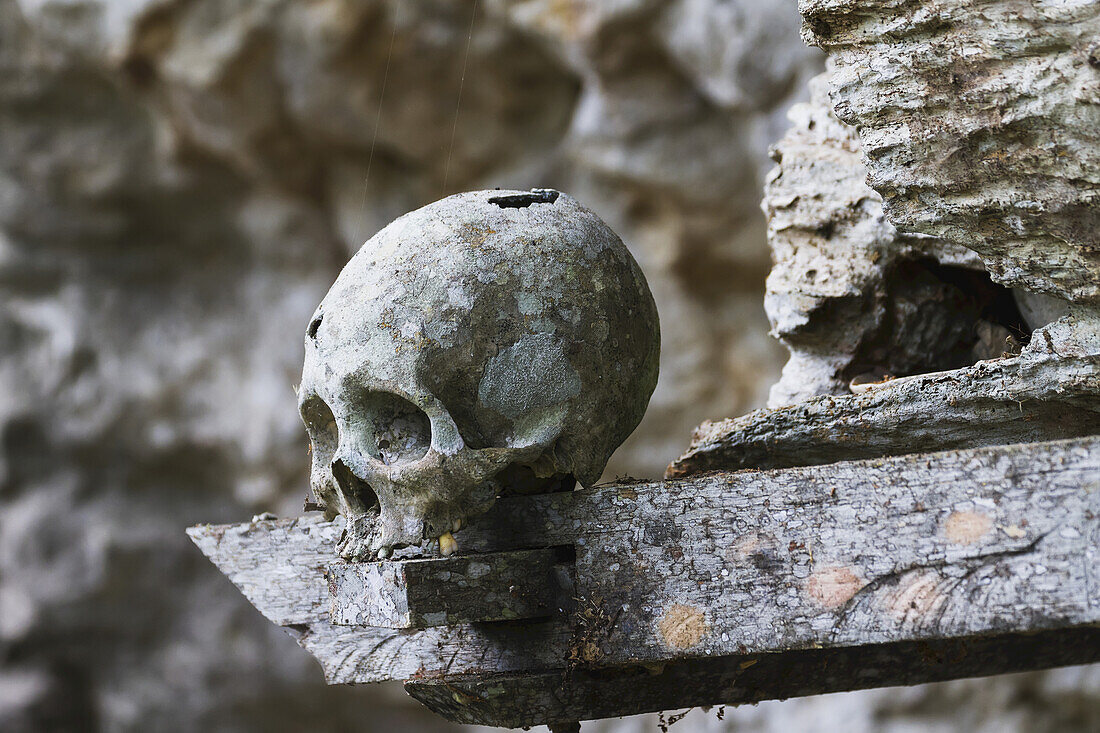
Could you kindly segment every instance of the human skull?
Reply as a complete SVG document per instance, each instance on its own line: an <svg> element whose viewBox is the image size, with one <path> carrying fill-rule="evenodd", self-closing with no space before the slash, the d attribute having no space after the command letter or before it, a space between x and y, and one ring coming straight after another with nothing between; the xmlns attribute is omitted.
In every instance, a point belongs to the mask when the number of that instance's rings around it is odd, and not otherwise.
<svg viewBox="0 0 1100 733"><path fill-rule="evenodd" d="M314 314L307 330L299 406L312 445L311 487L330 516L345 515L345 533L338 550L348 560L388 557L393 549L438 537L444 555L456 548L452 534L470 517L486 510L502 492L559 490L596 482L612 453L639 423L658 377L659 327L656 308L642 272L616 234L592 212L557 190L483 191L453 195L398 218L369 240L349 261Z"/></svg>

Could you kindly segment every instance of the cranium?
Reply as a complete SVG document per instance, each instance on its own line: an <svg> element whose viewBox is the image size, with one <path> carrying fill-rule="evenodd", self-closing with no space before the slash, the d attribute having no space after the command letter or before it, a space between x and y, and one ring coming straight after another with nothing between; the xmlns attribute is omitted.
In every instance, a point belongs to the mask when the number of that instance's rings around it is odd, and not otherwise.
<svg viewBox="0 0 1100 733"><path fill-rule="evenodd" d="M656 309L642 272L618 237L596 215L557 190L483 191L454 195L400 217L368 241L348 263L313 316L307 331L299 406L312 446L311 486L331 517L342 513L348 520L339 553L349 560L388 556L394 548L438 538L445 555L456 547L452 534L466 519L486 510L503 491L553 491L596 482L612 453L640 422L657 379L660 334Z"/></svg>

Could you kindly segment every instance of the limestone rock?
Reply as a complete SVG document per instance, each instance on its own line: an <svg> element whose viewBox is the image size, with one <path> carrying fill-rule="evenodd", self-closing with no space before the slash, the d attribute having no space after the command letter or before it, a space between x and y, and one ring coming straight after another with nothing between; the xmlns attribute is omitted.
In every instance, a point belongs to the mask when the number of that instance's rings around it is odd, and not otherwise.
<svg viewBox="0 0 1100 733"><path fill-rule="evenodd" d="M995 286L983 283L984 267L974 251L933 237L899 232L884 216L881 197L866 184L866 171L856 130L840 122L832 113L827 94L827 73L810 81L811 99L790 109L791 128L771 151L777 165L768 176L763 204L775 264L767 280L765 305L774 333L792 352L779 382L772 387L769 407L778 407L823 394L848 394L851 380L867 372L897 376L963 366L981 358L999 356L1005 347L1004 325L993 323L983 298L1001 299L1000 306L1012 310L1005 294L997 294ZM999 335L987 347L980 343L979 324Z"/></svg>
<svg viewBox="0 0 1100 733"><path fill-rule="evenodd" d="M838 119L857 128L868 167L870 184L883 198L887 219L903 230L937 236L979 252L995 281L1075 301L1100 302L1100 175L1100 7L1096 2L1045 0L1023 4L1015 1L799 0L806 39L826 50L836 65L831 78L833 101Z"/></svg>
<svg viewBox="0 0 1100 733"><path fill-rule="evenodd" d="M842 377L861 341L881 323L886 263L881 260L899 249L896 230L883 219L880 198L864 184L865 170L860 159L858 141L851 129L834 119L825 97L824 76L811 81L811 101L795 105L789 114L793 126L771 152L778 165L768 176L763 203L775 264L768 278L765 304L774 334L793 351L782 378L772 389L769 406L782 406L813 395L845 392Z"/></svg>

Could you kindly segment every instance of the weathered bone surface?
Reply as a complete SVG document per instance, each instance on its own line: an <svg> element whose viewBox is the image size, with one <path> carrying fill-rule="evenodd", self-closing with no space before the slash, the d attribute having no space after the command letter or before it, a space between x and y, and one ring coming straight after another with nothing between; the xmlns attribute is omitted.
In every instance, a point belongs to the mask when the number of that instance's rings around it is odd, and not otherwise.
<svg viewBox="0 0 1100 733"><path fill-rule="evenodd" d="M885 381L858 394L816 397L781 409L760 410L738 418L706 423L697 429L688 450L668 467L668 477L683 476L702 471L793 466L852 459L1096 434L1100 432L1100 315L1085 309L1038 330L1021 356L981 362L968 368Z"/></svg>
<svg viewBox="0 0 1100 733"><path fill-rule="evenodd" d="M305 341L306 356L298 403L312 443L312 487L330 515L341 513L349 519L339 553L350 560L389 555L394 548L439 536L444 554L454 549L450 532L490 506L501 491L545 491L595 483L612 453L640 421L657 380L659 321L645 278L620 239L594 214L563 193L540 189L531 191L483 191L454 195L399 218L366 243L347 265L312 318Z"/></svg>
<svg viewBox="0 0 1100 733"><path fill-rule="evenodd" d="M1100 157L1100 5L1092 0L1016 2L1012 0L800 0L805 39L827 50L833 63L832 96L838 119L857 128L869 169L869 183L883 198L887 218L901 229L940 237L978 251L996 281L1076 301L1100 301Z"/></svg>

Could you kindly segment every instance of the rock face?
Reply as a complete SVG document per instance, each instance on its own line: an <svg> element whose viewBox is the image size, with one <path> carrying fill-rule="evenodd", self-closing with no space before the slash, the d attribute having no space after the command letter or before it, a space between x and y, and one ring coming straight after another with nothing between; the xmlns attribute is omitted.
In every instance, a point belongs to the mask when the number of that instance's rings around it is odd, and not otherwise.
<svg viewBox="0 0 1100 733"><path fill-rule="evenodd" d="M858 129L872 188L882 195L888 219L904 230L933 235L970 247L981 254L995 281L1080 302L1100 303L1100 280L1082 275L1100 269L1100 7L1095 2L1050 0L1022 3L1011 0L924 2L909 0L799 0L807 40L825 49L836 64L832 79L836 115Z"/></svg>
<svg viewBox="0 0 1100 733"><path fill-rule="evenodd" d="M900 375L960 366L979 357L999 355L1002 342L971 359L968 350L984 347L969 333L955 333L961 312L970 311L974 321L982 320L981 306L965 288L951 285L942 275L945 267L968 282L984 267L974 251L928 236L900 233L884 216L881 197L865 183L867 174L856 130L836 120L828 100L828 73L810 81L811 100L795 105L789 113L792 126L771 151L777 166L768 174L763 203L775 265L768 277L765 307L775 334L792 352L779 381L772 387L768 407L782 407L817 395L848 394L851 379L873 370Z"/></svg>
<svg viewBox="0 0 1100 733"><path fill-rule="evenodd" d="M677 325L664 334L662 376L645 421L609 464L608 472L656 476L701 418L737 414L762 403L783 351L768 339L760 301L768 258L758 204L768 145L784 129L784 111L821 67L820 53L800 43L795 9L776 3L709 0L600 2L482 0L475 18L473 0L285 2L0 0L0 373L5 387L0 406L0 730L261 730L445 727L389 689L326 688L308 656L246 604L187 541L182 528L197 522L239 521L263 510L299 514L306 491L309 456L293 393L302 362L301 339L315 307L351 253L385 223L447 193L476 188L554 186L590 206L622 236L648 278L663 320Z"/></svg>
<svg viewBox="0 0 1100 733"><path fill-rule="evenodd" d="M1100 291L1100 145L1100 63L1094 59L1100 16L1096 3L936 2L801 0L805 38L829 52L828 72L811 82L812 99L791 109L792 128L772 151L778 165L768 177L764 205L775 262L765 302L774 333L792 352L781 379L772 389L768 407L792 405L814 397L864 391L887 378L953 370L1019 352L1035 330L1073 311L1079 324L1096 324ZM732 448L726 468L735 468L758 433L769 447L780 438L770 432L783 413L773 412L701 427L690 451L671 471L697 470L719 443ZM890 410L918 409L926 420L939 410L919 392L891 391ZM883 452L911 449L922 441L897 429L904 420L890 420L894 445ZM872 446L869 434L818 424L816 429ZM959 372L960 397L971 397L977 374ZM1091 432L1090 407L1073 428ZM803 414L792 422L812 433L814 422ZM828 416L845 410L819 398ZM1032 342L1022 364L1045 348ZM1061 392L1060 376L1044 387ZM806 452L790 444L791 457ZM861 401L857 423L866 420ZM1083 396L1096 389L1086 381Z"/></svg>

